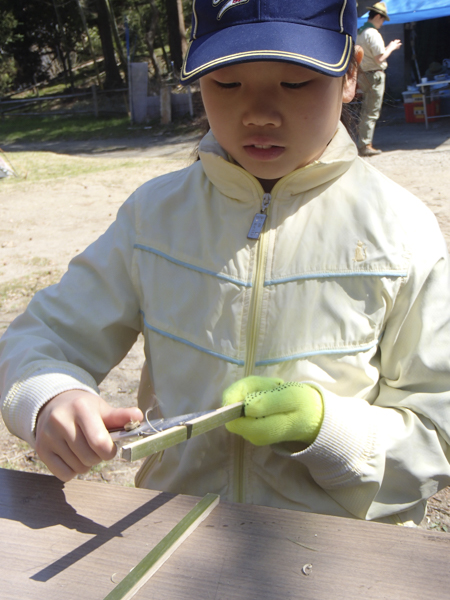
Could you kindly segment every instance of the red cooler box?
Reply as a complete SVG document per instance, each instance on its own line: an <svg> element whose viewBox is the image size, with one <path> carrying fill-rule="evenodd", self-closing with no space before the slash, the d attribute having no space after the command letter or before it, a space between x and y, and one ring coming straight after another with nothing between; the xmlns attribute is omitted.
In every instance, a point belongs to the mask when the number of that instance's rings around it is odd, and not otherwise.
<svg viewBox="0 0 450 600"><path fill-rule="evenodd" d="M422 95L419 93L407 92L403 92L405 116L406 122L411 123L425 123L425 118ZM439 99L435 99L431 100L427 99L427 117L430 119L440 114L440 108Z"/></svg>

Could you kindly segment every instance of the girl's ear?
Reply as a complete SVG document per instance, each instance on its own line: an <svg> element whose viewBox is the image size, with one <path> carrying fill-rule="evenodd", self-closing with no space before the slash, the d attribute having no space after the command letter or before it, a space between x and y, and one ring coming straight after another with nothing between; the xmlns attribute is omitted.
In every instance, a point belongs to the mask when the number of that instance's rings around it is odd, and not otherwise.
<svg viewBox="0 0 450 600"><path fill-rule="evenodd" d="M358 68L362 60L364 53L363 49L359 46L355 45L354 49L354 53L352 63L344 78L343 93L343 103L348 103L352 101L355 95L356 91L358 71Z"/></svg>

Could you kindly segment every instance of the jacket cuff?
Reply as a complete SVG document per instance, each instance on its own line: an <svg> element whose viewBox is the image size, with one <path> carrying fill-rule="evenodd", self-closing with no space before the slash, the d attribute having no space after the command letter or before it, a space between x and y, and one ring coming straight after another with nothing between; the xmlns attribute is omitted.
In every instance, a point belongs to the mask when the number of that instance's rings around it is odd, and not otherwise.
<svg viewBox="0 0 450 600"><path fill-rule="evenodd" d="M364 400L356 398L342 398L313 384L322 395L324 406L324 417L321 428L314 442L305 449L297 452L293 452L278 445L273 449L279 454L293 458L301 462L307 467L317 484L324 489L333 489L350 486L363 478L367 477L372 470L377 470L376 461L377 429L371 405Z"/></svg>
<svg viewBox="0 0 450 600"><path fill-rule="evenodd" d="M45 404L57 395L66 391L77 389L98 395L98 390L95 380L83 370L71 365L69 368L45 368L35 372L25 379L20 380L11 387L3 402L3 417L6 425L11 432L25 441L31 446L35 446L35 429L37 417L40 410Z"/></svg>

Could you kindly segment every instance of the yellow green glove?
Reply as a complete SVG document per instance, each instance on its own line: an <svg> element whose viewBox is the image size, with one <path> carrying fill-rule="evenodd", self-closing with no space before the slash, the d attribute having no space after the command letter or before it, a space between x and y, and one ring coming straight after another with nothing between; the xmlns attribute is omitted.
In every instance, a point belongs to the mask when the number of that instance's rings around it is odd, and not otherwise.
<svg viewBox="0 0 450 600"><path fill-rule="evenodd" d="M309 444L315 440L322 424L324 411L322 396L316 389L306 384L294 382L285 383L280 379L251 376L237 381L223 392L223 406L243 401L245 409L245 416L228 423L226 427L230 432L240 435L255 445L261 446L290 441L298 441Z"/></svg>

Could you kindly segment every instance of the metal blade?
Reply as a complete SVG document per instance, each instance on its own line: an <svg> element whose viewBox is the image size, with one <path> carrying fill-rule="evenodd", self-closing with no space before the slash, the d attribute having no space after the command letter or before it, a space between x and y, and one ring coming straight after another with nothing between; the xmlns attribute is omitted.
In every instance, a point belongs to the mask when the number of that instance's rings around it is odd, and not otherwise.
<svg viewBox="0 0 450 600"><path fill-rule="evenodd" d="M115 442L128 441L132 438L139 437L144 437L155 434L173 427L181 425L191 420L215 411L211 410L209 411L203 411L181 415L176 417L162 418L151 420L145 420L136 428L129 430L122 429L115 431L110 431L111 439Z"/></svg>

